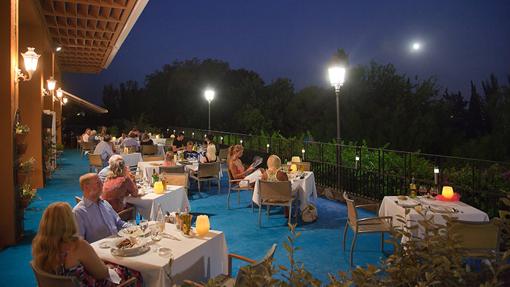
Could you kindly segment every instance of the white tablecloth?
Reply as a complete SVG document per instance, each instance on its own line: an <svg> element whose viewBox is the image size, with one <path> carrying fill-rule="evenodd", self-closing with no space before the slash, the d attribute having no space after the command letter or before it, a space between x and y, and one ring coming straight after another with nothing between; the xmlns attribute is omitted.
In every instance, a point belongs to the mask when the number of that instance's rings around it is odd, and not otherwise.
<svg viewBox="0 0 510 287"><path fill-rule="evenodd" d="M314 202L317 198L317 193L315 181L314 174L313 172L304 172L304 179L298 178L292 178L292 176L289 176L290 182L291 180L292 191L297 194L300 204L299 208L302 210L309 204L307 203ZM252 200L253 202L258 204L259 198L259 180L256 180L255 183L253 195Z"/></svg>
<svg viewBox="0 0 510 287"><path fill-rule="evenodd" d="M168 185L164 194L158 194L154 193L151 187L150 192L140 197L126 197L126 202L134 205L139 213L146 219L153 220L157 220L157 214L158 206L161 206L162 212L171 212L190 210L190 205L184 187L178 186Z"/></svg>
<svg viewBox="0 0 510 287"><path fill-rule="evenodd" d="M140 169L141 170L144 177L149 180L151 179L153 173L155 172L159 174L160 172L159 170L161 165L163 164L163 161L149 161L145 162L141 161L138 164L138 169ZM188 165L185 165L185 171L192 171L196 172L198 169L198 162L193 163ZM182 165L179 163L177 163L177 165Z"/></svg>
<svg viewBox="0 0 510 287"><path fill-rule="evenodd" d="M457 202L445 202L432 199L418 198L416 199L409 199L404 202L404 204L415 200L422 204L422 213L426 211L427 216L433 217L434 222L437 224L445 224L446 222L443 216L445 215L456 218L460 220L484 222L489 221L489 217L486 213L467 204L459 201ZM409 214L405 215L406 208L400 205L403 201L399 201L397 196L385 196L381 204L379 211L379 216L393 216L393 226L402 228L405 225L397 220L399 215L406 219L407 228L417 225L419 221L425 219L413 208L409 208ZM459 211L455 213L438 213L428 210L429 207L435 208L448 207L452 207ZM413 236L422 237L424 231L421 227L412 230ZM407 237L401 240L406 241Z"/></svg>
<svg viewBox="0 0 510 287"><path fill-rule="evenodd" d="M162 138L156 139L158 138L152 138L153 143L159 145L163 145L163 147L166 143L166 138Z"/></svg>
<svg viewBox="0 0 510 287"><path fill-rule="evenodd" d="M121 154L122 158L123 158L126 165L126 166L130 167L135 166L139 165L137 164L142 161L142 157L141 153L131 153L129 154Z"/></svg>
<svg viewBox="0 0 510 287"><path fill-rule="evenodd" d="M211 230L208 235L203 237L185 238L181 233L177 231L175 225L167 223L165 227L165 233L175 236L178 240L164 238L160 241L155 243L151 243L151 250L138 256L128 257L113 256L109 248L103 249L99 247L100 243L104 241L112 241L112 238L106 238L92 243L92 246L101 259L125 266L137 271L141 272L145 286L172 286L172 284L181 284L183 280L188 279L195 281L205 281L218 275L227 273L228 262L227 255L227 246L223 232ZM173 263L170 271L168 263L169 257L162 257L153 251L156 247L166 247L172 250ZM173 278L171 280L167 274Z"/></svg>

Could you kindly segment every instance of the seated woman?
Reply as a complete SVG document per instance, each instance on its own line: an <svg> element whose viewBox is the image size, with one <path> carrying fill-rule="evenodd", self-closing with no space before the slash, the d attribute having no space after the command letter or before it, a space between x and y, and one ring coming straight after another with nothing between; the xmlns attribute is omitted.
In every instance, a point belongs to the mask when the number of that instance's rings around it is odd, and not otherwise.
<svg viewBox="0 0 510 287"><path fill-rule="evenodd" d="M198 152L194 151L193 149L194 145L192 141L188 141L186 145L186 148L184 152L184 158L187 159L194 159L198 158Z"/></svg>
<svg viewBox="0 0 510 287"><path fill-rule="evenodd" d="M217 161L216 150L216 146L212 140L208 136L204 142L205 149L203 150L205 151L202 157L201 158L201 162L206 163L212 162L216 162Z"/></svg>
<svg viewBox="0 0 510 287"><path fill-rule="evenodd" d="M173 151L170 150L166 152L164 161L162 165L164 167L171 167L176 166L176 164L174 160L174 155Z"/></svg>
<svg viewBox="0 0 510 287"><path fill-rule="evenodd" d="M233 178L234 179L242 179L249 174L255 170L251 165L246 169L240 158L242 157L244 149L242 145L235 145L229 147L227 159L227 163L229 171Z"/></svg>
<svg viewBox="0 0 510 287"><path fill-rule="evenodd" d="M143 286L142 278L139 272L135 271L123 266L112 264L105 264L98 256L88 242L77 236L78 232L76 223L70 205L64 202L56 202L48 206L44 212L41 219L38 232L32 243L32 253L34 264L37 268L51 274L63 276L75 276L80 283L80 286L116 286L112 282L108 280L109 276L108 269L112 269L120 276L123 281L131 277L137 277L137 286Z"/></svg>
<svg viewBox="0 0 510 287"><path fill-rule="evenodd" d="M281 162L280 158L276 155L271 155L267 160L267 166L268 166L267 170L263 170L262 173L262 178L263 180L272 181L288 181L288 177L286 173L281 170Z"/></svg>
<svg viewBox="0 0 510 287"><path fill-rule="evenodd" d="M154 145L153 141L147 133L145 133L142 135L142 139L140 144L143 145Z"/></svg>
<svg viewBox="0 0 510 287"><path fill-rule="evenodd" d="M103 186L103 192L101 198L109 202L110 204L116 212L119 212L126 208L124 201L124 198L129 195L136 197L140 196L139 195L138 190L135 183L132 178L127 168L123 159L119 159L110 165L110 170L107 175L106 179Z"/></svg>

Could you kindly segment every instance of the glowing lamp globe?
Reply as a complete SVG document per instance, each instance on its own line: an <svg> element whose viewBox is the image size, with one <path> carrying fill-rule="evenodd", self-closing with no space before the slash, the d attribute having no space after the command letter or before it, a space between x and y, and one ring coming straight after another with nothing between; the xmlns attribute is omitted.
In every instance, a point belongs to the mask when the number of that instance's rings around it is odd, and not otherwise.
<svg viewBox="0 0 510 287"><path fill-rule="evenodd" d="M49 91L51 91L55 90L56 85L56 81L53 77L49 77L51 78L47 80L47 87Z"/></svg>
<svg viewBox="0 0 510 287"><path fill-rule="evenodd" d="M198 215L196 221L196 226L195 230L198 235L200 236L204 236L208 234L210 229L210 224L209 219L207 215Z"/></svg>
<svg viewBox="0 0 510 287"><path fill-rule="evenodd" d="M56 92L57 99L58 97L59 99L62 98L63 94L63 90L60 88L58 88Z"/></svg>
<svg viewBox="0 0 510 287"><path fill-rule="evenodd" d="M442 191L442 195L445 199L449 200L453 198L454 196L454 192L452 187L450 186L443 186Z"/></svg>
<svg viewBox="0 0 510 287"><path fill-rule="evenodd" d="M215 91L211 89L206 89L208 90L205 90L204 94L205 98L209 103L214 99L215 95Z"/></svg>
<svg viewBox="0 0 510 287"><path fill-rule="evenodd" d="M38 59L41 56L34 52L35 48L29 47L28 47L26 52L21 54L24 60L24 63L26 71L30 73L34 72L37 69Z"/></svg>
<svg viewBox="0 0 510 287"><path fill-rule="evenodd" d="M65 97L64 99L63 97L63 103L64 105L67 104L68 100L69 99Z"/></svg>
<svg viewBox="0 0 510 287"><path fill-rule="evenodd" d="M344 83L345 79L346 71L345 67L339 66L333 66L328 69L329 78L331 86L337 88L341 87Z"/></svg>

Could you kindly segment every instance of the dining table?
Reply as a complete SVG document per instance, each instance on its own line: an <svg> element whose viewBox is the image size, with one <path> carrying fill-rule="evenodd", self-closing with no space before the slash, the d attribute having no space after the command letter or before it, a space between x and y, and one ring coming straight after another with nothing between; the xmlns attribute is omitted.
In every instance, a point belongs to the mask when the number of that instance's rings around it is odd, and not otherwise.
<svg viewBox="0 0 510 287"><path fill-rule="evenodd" d="M420 196L415 198L411 198L407 196L384 196L378 212L379 216L391 216L393 227L402 229L407 227L414 238L423 238L425 231L423 227L418 222L425 219L431 219L434 224L445 225L446 221L445 216L451 218L467 221L481 222L485 222L489 221L489 216L484 212L470 205L460 201L442 201L430 196ZM410 239L404 236L402 243Z"/></svg>
<svg viewBox="0 0 510 287"><path fill-rule="evenodd" d="M160 167L163 165L164 161L141 161L139 162L138 163L138 168L142 173L142 174L145 179L150 181L152 174L156 173L160 174ZM198 171L198 165L199 167L198 161L195 161L191 160L184 163L178 162L177 161L176 165L183 165L185 166L185 170L189 172L194 172Z"/></svg>
<svg viewBox="0 0 510 287"><path fill-rule="evenodd" d="M169 213L178 211L191 210L191 208L185 188L183 186L171 185L167 185L163 193L155 193L153 187L141 187L138 192L143 194L142 196L138 197L129 196L125 198L126 203L133 205L141 216L146 219L153 220L157 219L158 208L161 208L163 213L169 212Z"/></svg>
<svg viewBox="0 0 510 287"><path fill-rule="evenodd" d="M299 208L302 212L309 204L314 202L317 198L317 192L315 179L313 171L306 171L304 172L289 172L288 175L289 180L291 183L291 188L293 193L297 195L297 199L299 200ZM258 204L259 200L260 187L259 186L259 181L262 175L259 169L251 174L247 176L244 180L254 184L254 190L252 200L254 203Z"/></svg>
<svg viewBox="0 0 510 287"><path fill-rule="evenodd" d="M209 279L221 274L226 274L228 269L227 246L224 233L220 231L211 230L201 238L197 235L185 236L177 228L175 224L165 223L164 231L158 241L153 240L151 236L139 236L144 245L140 251L129 256L120 256L115 250L114 246L119 237L108 237L92 243L91 245L97 254L102 260L121 265L140 272L143 279L144 286L178 286L187 279L199 282L205 282ZM154 226L154 221L148 224Z"/></svg>

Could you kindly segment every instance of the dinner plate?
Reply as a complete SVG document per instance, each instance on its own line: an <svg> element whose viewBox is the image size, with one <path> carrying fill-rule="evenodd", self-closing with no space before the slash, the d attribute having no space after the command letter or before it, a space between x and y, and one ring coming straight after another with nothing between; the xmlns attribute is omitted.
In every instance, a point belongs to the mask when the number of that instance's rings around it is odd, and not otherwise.
<svg viewBox="0 0 510 287"><path fill-rule="evenodd" d="M416 206L420 204L420 203L414 200L410 199L408 200L398 200L397 204L405 208L411 208Z"/></svg>
<svg viewBox="0 0 510 287"><path fill-rule="evenodd" d="M146 240L139 238L129 238L131 239L124 238L120 238L115 240L110 241L111 252L113 255L120 256L134 256L142 254L150 250L150 246L147 245L147 240ZM125 241L126 240L130 240L134 241L134 245L130 247L126 248L118 248L118 244L123 241Z"/></svg>
<svg viewBox="0 0 510 287"><path fill-rule="evenodd" d="M118 233L119 236L124 237L136 237L144 235L148 233L150 231L146 230L145 233L141 230L139 226L131 226L120 230Z"/></svg>
<svg viewBox="0 0 510 287"><path fill-rule="evenodd" d="M429 207L430 211L437 213L457 213L458 211L458 210L452 207L445 206L441 206L431 205Z"/></svg>

